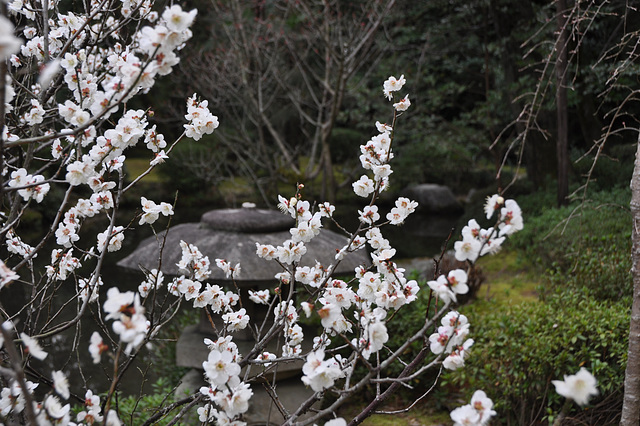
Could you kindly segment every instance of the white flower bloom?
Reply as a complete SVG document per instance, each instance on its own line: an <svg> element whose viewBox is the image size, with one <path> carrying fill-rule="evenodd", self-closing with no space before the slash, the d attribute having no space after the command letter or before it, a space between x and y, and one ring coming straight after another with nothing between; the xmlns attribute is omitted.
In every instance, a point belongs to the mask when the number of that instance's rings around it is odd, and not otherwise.
<svg viewBox="0 0 640 426"><path fill-rule="evenodd" d="M310 352L304 365L303 366L303 374L302 381L307 385L317 392L321 391L332 386L338 378L342 377L343 373L339 365L333 357L324 361L324 351L320 349L314 352Z"/></svg>
<svg viewBox="0 0 640 426"><path fill-rule="evenodd" d="M104 344L103 340L98 332L94 331L91 336L90 340L89 351L91 355L94 364L98 364L101 359L101 353L107 350L108 346Z"/></svg>
<svg viewBox="0 0 640 426"><path fill-rule="evenodd" d="M222 315L222 320L226 323L228 332L232 332L244 329L247 326L250 319L243 307L239 310L234 312L230 312Z"/></svg>
<svg viewBox="0 0 640 426"><path fill-rule="evenodd" d="M0 289L6 285L20 278L18 274L10 268L2 261L0 259Z"/></svg>
<svg viewBox="0 0 640 426"><path fill-rule="evenodd" d="M355 194L361 197L368 197L375 189L375 182L366 175L362 175L359 180L353 183L352 186Z"/></svg>
<svg viewBox="0 0 640 426"><path fill-rule="evenodd" d="M396 111L401 112L405 111L410 107L411 103L409 99L409 95L407 94L402 100L397 103L394 103L393 106L394 107Z"/></svg>
<svg viewBox="0 0 640 426"><path fill-rule="evenodd" d="M270 297L270 294L268 289L264 290L262 290L256 291L248 290L249 298L249 299L255 303L268 305Z"/></svg>
<svg viewBox="0 0 640 426"><path fill-rule="evenodd" d="M219 388L221 388L229 381L230 377L239 375L241 370L240 366L234 362L232 353L227 351L211 350L206 361L203 362L203 367L206 376L209 382Z"/></svg>
<svg viewBox="0 0 640 426"><path fill-rule="evenodd" d="M301 306L306 317L309 318L314 308L314 305L308 302L301 302Z"/></svg>
<svg viewBox="0 0 640 426"><path fill-rule="evenodd" d="M256 359L259 363L265 367L267 367L272 364L271 360L272 361L276 359L276 355L272 353L268 352L263 352L263 353L259 355Z"/></svg>
<svg viewBox="0 0 640 426"><path fill-rule="evenodd" d="M95 424L104 420L103 416L101 414L100 399L96 394L95 396L91 390L87 390L85 394L85 404L86 411L82 411L77 414L76 420L79 422L83 422L88 425Z"/></svg>
<svg viewBox="0 0 640 426"><path fill-rule="evenodd" d="M69 383L65 374L61 371L53 371L52 373L53 385L55 390L60 396L66 400L70 397Z"/></svg>
<svg viewBox="0 0 640 426"><path fill-rule="evenodd" d="M200 289L202 285L199 281L194 281L189 279L185 279L179 284L178 289L184 296L187 301L197 297Z"/></svg>
<svg viewBox="0 0 640 426"><path fill-rule="evenodd" d="M399 79L397 79L393 76L390 76L383 84L383 92L386 97L391 100L393 96L391 92L397 91L401 90L406 81L403 74Z"/></svg>
<svg viewBox="0 0 640 426"><path fill-rule="evenodd" d="M238 377L234 376L229 381L229 386L220 392L217 393L215 397L215 402L224 410L224 414L230 418L232 418L247 411L249 407L249 400L253 394L249 384L240 381ZM219 424L222 424L219 418L218 420Z"/></svg>
<svg viewBox="0 0 640 426"><path fill-rule="evenodd" d="M479 256L482 244L478 239L471 237L463 237L463 241L457 241L454 243L455 257L457 260L463 262L467 260L475 262Z"/></svg>
<svg viewBox="0 0 640 426"><path fill-rule="evenodd" d="M122 423L119 418L116 411L112 410L107 411L106 420L106 426L120 426L123 424Z"/></svg>
<svg viewBox="0 0 640 426"><path fill-rule="evenodd" d="M471 401L471 406L479 413L480 417L480 422L483 426L488 423L491 417L493 417L497 412L492 409L493 405L492 399L488 398L485 392L481 390L476 390L473 395Z"/></svg>
<svg viewBox="0 0 640 426"><path fill-rule="evenodd" d="M260 244L256 242L256 253L258 256L267 260L272 260L277 257L277 252L275 247L271 245L266 245Z"/></svg>
<svg viewBox="0 0 640 426"><path fill-rule="evenodd" d="M218 258L219 259L215 259L216 266L224 272L226 277L227 278L232 277L237 278L240 273L241 269L239 262L234 266L229 262L227 260Z"/></svg>
<svg viewBox="0 0 640 426"><path fill-rule="evenodd" d="M358 210L359 216L360 221L366 224L373 224L381 218L378 212L378 208L375 204L371 206L366 206L362 211Z"/></svg>
<svg viewBox="0 0 640 426"><path fill-rule="evenodd" d="M112 252L117 251L122 247L122 243L124 239L124 228L121 226L114 226L111 231L111 236L107 243L107 237L108 229L101 233L97 237L97 249L101 254L106 248L108 252Z"/></svg>
<svg viewBox="0 0 640 426"><path fill-rule="evenodd" d="M378 352L388 340L389 338L386 325L382 321L377 321L368 326L368 332L370 347L370 352Z"/></svg>
<svg viewBox="0 0 640 426"><path fill-rule="evenodd" d="M103 306L104 311L107 313L106 320L119 318L122 312L126 311L134 302L134 293L131 291L121 293L117 287L111 287L107 292L107 299Z"/></svg>
<svg viewBox="0 0 640 426"><path fill-rule="evenodd" d="M153 224L158 218L160 214L167 216L174 214L172 206L170 204L163 202L159 205L155 203L155 202L144 197L141 197L141 202L143 213L139 221L140 226L145 223Z"/></svg>
<svg viewBox="0 0 640 426"><path fill-rule="evenodd" d="M286 240L282 246L277 247L277 256L279 261L285 264L289 264L300 261L301 257L305 254L307 250L303 242L296 243L292 240Z"/></svg>
<svg viewBox="0 0 640 426"><path fill-rule="evenodd" d="M19 51L22 44L21 40L14 36L14 32L15 28L11 21L4 16L0 15L0 60L4 61L8 58L13 54Z"/></svg>
<svg viewBox="0 0 640 426"><path fill-rule="evenodd" d="M467 339L462 345L457 347L450 355L446 357L442 364L445 369L455 370L464 366L464 359L466 355L467 351L474 343L473 339Z"/></svg>
<svg viewBox="0 0 640 426"><path fill-rule="evenodd" d="M186 132L186 136L195 140L201 139L204 134L210 134L219 126L218 118L210 113L207 107L208 103L206 100L198 103L196 100L196 94L187 100L187 113L184 117L190 122L184 125Z"/></svg>
<svg viewBox="0 0 640 426"><path fill-rule="evenodd" d="M309 222L305 221L300 221L297 227L293 228L290 228L290 233L292 237L292 241L297 242L309 242L315 236L315 232L309 227Z"/></svg>
<svg viewBox="0 0 640 426"><path fill-rule="evenodd" d="M449 272L447 278L448 284L452 291L457 294L465 294L468 292L467 279L467 273L463 270L457 269Z"/></svg>
<svg viewBox="0 0 640 426"><path fill-rule="evenodd" d="M489 423L489 419L497 413L492 409L493 403L482 390L477 390L472 397L471 403L455 409L450 413L451 418L454 422L454 426L483 426Z"/></svg>
<svg viewBox="0 0 640 426"><path fill-rule="evenodd" d="M484 209L487 219L490 219L494 212L495 211L499 210L504 203L504 198L497 194L487 197L484 207Z"/></svg>
<svg viewBox="0 0 640 426"><path fill-rule="evenodd" d="M30 355L40 360L47 358L48 353L43 350L36 339L29 336L24 333L20 333L20 336L26 349Z"/></svg>
<svg viewBox="0 0 640 426"><path fill-rule="evenodd" d="M50 394L44 401L44 407L48 415L52 418L58 420L62 424L67 424L69 420L68 418L69 416L70 406L69 404L62 406L58 398Z"/></svg>
<svg viewBox="0 0 640 426"><path fill-rule="evenodd" d="M218 412L209 402L202 407L199 407L197 410L198 417L200 422L207 424L209 423L214 424L218 414Z"/></svg>
<svg viewBox="0 0 640 426"><path fill-rule="evenodd" d="M101 192L95 193L91 195L90 200L93 205L97 206L101 209L107 210L114 207L113 197L110 191L103 191Z"/></svg>
<svg viewBox="0 0 640 426"><path fill-rule="evenodd" d="M178 5L174 5L164 10L162 17L168 29L175 32L180 33L188 29L192 24L197 13L197 9L194 9L188 12L182 10L182 8Z"/></svg>
<svg viewBox="0 0 640 426"><path fill-rule="evenodd" d="M559 394L567 398L572 399L578 404L582 406L587 404L590 398L598 394L597 386L597 382L594 376L583 367L575 375L565 376L563 381L555 380L552 381L558 393Z"/></svg>
<svg viewBox="0 0 640 426"><path fill-rule="evenodd" d="M479 413L469 404L462 406L455 409L450 413L450 417L454 422L454 426L481 426Z"/></svg>
<svg viewBox="0 0 640 426"><path fill-rule="evenodd" d="M25 115L25 119L28 125L32 126L43 122L45 112L41 104L35 99L31 99L31 108Z"/></svg>
<svg viewBox="0 0 640 426"><path fill-rule="evenodd" d="M521 209L514 200L506 200L500 214L500 223L497 225L500 230L499 236L510 235L523 229L523 221Z"/></svg>

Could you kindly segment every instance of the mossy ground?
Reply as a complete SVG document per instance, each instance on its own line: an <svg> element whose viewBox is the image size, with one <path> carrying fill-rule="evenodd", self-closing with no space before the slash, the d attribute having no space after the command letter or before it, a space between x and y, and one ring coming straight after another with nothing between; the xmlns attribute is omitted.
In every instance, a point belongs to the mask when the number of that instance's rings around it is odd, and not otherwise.
<svg viewBox="0 0 640 426"><path fill-rule="evenodd" d="M486 256L480 259L477 264L481 268L486 280L477 294L477 299L472 303L489 306L514 305L523 302L534 302L538 300L537 288L540 284L540 276L534 269L533 265L515 251L506 250L492 256Z"/></svg>

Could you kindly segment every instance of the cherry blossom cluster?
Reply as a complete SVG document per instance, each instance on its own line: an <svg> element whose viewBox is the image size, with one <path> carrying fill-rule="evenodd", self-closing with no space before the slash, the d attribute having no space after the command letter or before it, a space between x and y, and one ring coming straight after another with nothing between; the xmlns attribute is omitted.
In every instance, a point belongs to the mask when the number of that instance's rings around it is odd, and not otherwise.
<svg viewBox="0 0 640 426"><path fill-rule="evenodd" d="M17 189L18 193L24 201L28 201L34 199L37 203L41 203L44 198L49 191L50 187L49 183L42 183L46 179L41 175L29 175L24 167L11 172L11 179L9 182L9 187Z"/></svg>
<svg viewBox="0 0 640 426"><path fill-rule="evenodd" d="M302 353L302 349L301 344L304 338L304 334L302 328L297 324L299 316L293 301L286 302L284 301L276 305L273 312L276 320L283 320L283 332L284 342L282 346L282 357L293 357ZM270 355L262 353L261 357L270 358Z"/></svg>
<svg viewBox="0 0 640 426"><path fill-rule="evenodd" d="M246 314L244 308L235 313L232 307L237 305L239 300L238 294L231 291L226 291L217 284L206 283L203 290L203 283L211 274L209 257L203 255L196 246L181 241L182 255L181 259L177 264L180 271L186 274L175 278L168 284L169 292L174 295L182 297L187 301L193 300L193 306L197 308L207 308L217 314L223 313L223 319L229 329L241 329L247 326L249 318ZM230 268L225 260L218 259L216 264L224 270ZM235 266L239 270L239 265Z"/></svg>
<svg viewBox="0 0 640 426"><path fill-rule="evenodd" d="M241 380L239 376L241 369L238 363L241 359L237 346L226 333L231 333L247 328L250 319L244 308L233 310L240 300L238 294L225 290L217 284L206 283L203 290L203 283L211 274L209 259L194 245L181 241L182 258L177 264L180 271L186 274L175 278L168 283L168 292L192 302L195 308L209 309L213 314L219 315L225 325L216 341L205 339L204 343L208 346L209 352L207 360L203 362L205 378L210 385L199 390L209 400L204 406L197 408L200 421L216 421L222 424L231 422L238 416L247 411L250 399L253 393L249 385ZM147 297L152 290L159 290L162 286L163 274L155 269L147 273L147 278L139 287L136 296ZM240 272L240 264L233 265L224 259L216 259L216 265L230 277ZM268 299L269 293L255 292L254 297L263 304ZM98 352L100 342L92 350Z"/></svg>
<svg viewBox="0 0 640 426"><path fill-rule="evenodd" d="M136 291L122 291L111 283L103 283L100 272L106 255L121 249L125 236L133 225L153 225L161 218L173 215L173 206L141 197L141 212L128 222L120 217L119 207L123 195L140 177L127 184L125 162L132 147L147 146L150 170L166 159L183 136L198 141L218 128L218 119L195 93L187 102L183 134L170 144L153 123L153 110L129 108L133 96L150 91L158 77L166 75L179 63L178 53L190 37L196 10L187 11L177 4L159 9L152 0L122 0L113 4L98 0L70 3L47 1L34 7L34 2L12 0L6 5L20 27L0 15L0 58L10 64L5 86L5 146L2 179L10 208L2 219L9 258L0 261L0 287L19 280L33 286L33 303L52 298L65 280L74 281L74 303L63 303L73 311L76 323L62 323L54 314L43 330L35 331L35 320L23 327L7 321L2 327L20 338L11 343L23 350L15 365L27 365L30 357L42 361L49 355L39 344L69 326L79 327L88 310L100 305L104 314L103 328L91 334L87 349L93 363L100 364L108 351L116 373L147 344L170 315L148 307L160 294L174 310L185 300L205 310L217 332L217 340L204 339L210 353L203 365L207 382L197 397L207 401L197 410L200 421L240 425L253 393L240 372L258 368L262 375L282 361L303 362L302 382L315 392L314 401L332 389L349 396L374 379L383 382L386 369L400 358L404 348L389 348L389 323L397 310L416 300L421 287L394 262L395 251L381 231L382 225L401 225L419 204L403 196L387 211L376 202L389 185L396 119L411 108L409 95L393 100L407 80L390 77L383 85L383 94L393 105L392 123L376 123L376 134L360 147L359 158L365 173L351 186L357 195L369 200L359 211L360 224L343 248L336 248L335 264L300 263L307 252L306 245L321 232L324 220L333 220L334 206L328 203L316 204L303 199L300 184L293 198L279 197L279 208L295 220L288 238L277 246L256 243L257 256L280 263L282 271L275 276L281 282L278 291L250 290L248 300L269 306L270 322L256 326L241 303L239 294L209 282L211 263L194 245L181 241L182 258L177 265L181 275L168 280L158 268L147 271ZM451 370L462 366L471 343L467 318L453 311L447 314L448 306L468 290L466 273L460 269L427 284L445 307L430 314L418 339L425 340L427 335L436 360ZM17 423L33 415L40 424L73 424L67 374L54 366L55 361L48 358L47 393L37 402L33 391L39 384L8 379L0 394L0 416ZM45 274L34 271L33 261L42 246L31 247L18 236L20 218L29 202L41 203L54 187L63 196L46 237L55 242ZM521 212L514 200L490 199L487 204L500 216L495 227L484 231L473 222L463 232L464 253L478 252L464 259L473 261L482 254L495 252L505 237L522 228ZM95 391L86 388L84 404L75 417L78 424L121 424L110 404L121 374L114 374L112 389L101 402ZM352 280L335 278L335 267L348 253L368 248L371 261L358 267ZM306 336L299 321L302 312L323 326L309 350L303 343ZM247 327L256 339L256 347L243 356L231 336ZM471 402L480 422L491 415L491 402L478 393ZM214 263L232 280L240 274L240 264L217 258ZM91 232L82 227L93 218L107 220L107 227ZM277 338L282 347L279 356L266 350L266 341ZM355 367L366 366L366 378L355 379ZM318 419L331 412L331 408L316 414ZM346 424L341 418L326 424ZM442 325L433 330L440 316ZM111 332L104 322L111 322Z"/></svg>
<svg viewBox="0 0 640 426"><path fill-rule="evenodd" d="M85 394L84 410L80 411L77 415L77 421L90 425L95 424L104 420L104 416L101 414L102 410L100 403L100 399L98 395L94 395L91 390L87 390ZM112 416L112 421L116 419ZM115 412L110 411L110 413L115 413Z"/></svg>
<svg viewBox="0 0 640 426"><path fill-rule="evenodd" d="M302 378L303 383L311 387L314 391L319 392L334 385L336 380L345 376L344 368L340 361L340 354L325 360L325 352L321 348L308 354L302 370L304 376Z"/></svg>
<svg viewBox="0 0 640 426"><path fill-rule="evenodd" d="M124 350L125 354L129 354L143 343L149 329L150 324L145 315L145 310L140 301L139 295L131 291L121 293L117 287L112 287L107 292L107 298L102 308L106 314L105 320L114 319L112 327L114 332L120 336L120 342L128 344Z"/></svg>
<svg viewBox="0 0 640 426"><path fill-rule="evenodd" d="M146 279L138 287L138 292L142 298L146 298L155 288L157 290L163 287L164 281L164 274L160 271L154 268L146 274Z"/></svg>
<svg viewBox="0 0 640 426"><path fill-rule="evenodd" d="M497 226L486 229L482 228L475 219L471 219L462 231L462 241L457 241L454 246L456 259L460 261L466 261L475 262L480 256L497 253L500 249L507 236L523 229L523 220L521 210L516 201L510 199L506 200L497 193L487 198L484 209L488 220L493 216L494 212L498 212Z"/></svg>
<svg viewBox="0 0 640 426"><path fill-rule="evenodd" d="M198 409L199 421L216 421L220 424L227 424L235 418L249 410L249 401L253 393L249 385L240 379L241 366L237 363L241 360L241 356L235 343L228 336L219 338L214 342L209 339L204 339L210 351L207 360L202 363L209 386L200 388L200 392L210 401ZM213 408L214 404L218 406L220 410ZM242 421L237 424L244 424Z"/></svg>
<svg viewBox="0 0 640 426"><path fill-rule="evenodd" d="M46 266L47 277L56 281L65 281L69 275L82 265L79 259L73 256L73 249L64 252L62 249L54 249L51 254L51 264Z"/></svg>
<svg viewBox="0 0 640 426"><path fill-rule="evenodd" d="M45 396L43 402L33 402L33 393L40 384L25 380L26 389L33 404L32 408L33 414L38 423L43 425L54 424L71 425L71 403L62 404L61 399L65 401L70 400L71 392L66 374L62 371L54 370L51 374L50 380L52 391ZM25 412L27 401L24 393L25 389L15 380L11 380L8 387L3 387L0 393L0 415L7 419L10 415L17 415ZM85 396L85 411L81 411L77 416L77 421L88 425L95 421L102 421L101 408L99 398L89 389ZM20 337L27 353L36 358L42 360L49 355L41 347L37 339L21 333ZM112 424L120 424L116 413L111 411L109 417ZM7 331L11 331L15 325L8 321L1 325ZM4 343L0 338L0 345Z"/></svg>
<svg viewBox="0 0 640 426"><path fill-rule="evenodd" d="M436 332L429 337L430 347L431 351L436 355L445 354L447 355L443 362L443 366L448 369L453 370L464 366L464 359L467 349L473 345L473 339L467 339L469 332L469 325L467 317L455 311L451 311L441 319L442 325L438 327Z"/></svg>
<svg viewBox="0 0 640 426"><path fill-rule="evenodd" d="M37 253L35 252L33 247L25 243L16 235L12 229L9 229L6 234L6 246L9 252L20 256L24 258L31 257L37 257Z"/></svg>
<svg viewBox="0 0 640 426"><path fill-rule="evenodd" d="M32 307L28 316L12 323L6 330L19 338L9 343L23 350L11 365L37 369L51 390L38 399L33 392L38 384L6 379L0 400L0 416L9 423L68 424L120 424L116 411L107 408L114 397L111 390L103 403L91 389L86 389L84 409L72 419L67 373L55 369L53 360L45 365L29 365L29 359L44 360L48 354L39 343L49 346L58 333L73 326L85 333L88 305L98 302L106 314L103 320L112 322L112 326L93 333L87 347L93 363L101 363L111 344L114 370L130 364L122 359L135 357L171 313L145 309L146 296L165 287L163 273L151 269L137 291L121 292L112 282L104 295L101 274L105 256L120 249L127 233L136 221L120 218L119 205L123 196L140 178L128 176L124 165L130 149L143 143L149 151L149 170L166 159L172 148L187 135L197 140L217 127L217 118L208 111L206 101L195 101L196 95L187 102L188 127L176 141L169 143L152 122L153 111L131 108L129 101L137 94L146 93L160 76L168 75L179 62L178 53L192 34L190 29L198 12L185 10L179 5L154 5L154 0L124 0L111 4L98 0L76 3L49 1L38 3L20 0L10 0L6 6L17 27L6 16L0 16L0 59L9 65L3 78L4 98L2 184L6 209L1 216L3 239L9 256L0 260L0 288L9 284L29 286L26 304ZM35 247L25 243L19 234L26 228L20 221L30 204L42 203L55 192L57 208L46 207L51 219L49 231ZM174 213L171 205L141 197L142 211L137 224L151 224ZM198 295L202 306L234 306L239 297L208 285L208 291ZM193 283L207 279L209 264L195 255L184 264ZM247 323L242 311L225 310L230 329ZM34 259L44 250L52 250L45 271L38 271ZM45 322L37 310L45 306L66 309L70 315L50 312ZM82 226L91 219L95 223L109 222L105 228L93 231ZM186 288L178 278L169 283L169 294ZM61 300L60 288L76 289L71 300ZM113 391L122 374L114 374ZM16 378L21 374L20 368L14 367Z"/></svg>
<svg viewBox="0 0 640 426"><path fill-rule="evenodd" d="M219 126L218 118L211 113L208 108L208 101L204 100L199 102L196 99L196 94L187 100L187 113L184 118L189 122L184 125L186 132L186 136L195 140L201 139L203 135L212 133Z"/></svg>
<svg viewBox="0 0 640 426"><path fill-rule="evenodd" d="M12 413L22 413L25 407L25 399L23 391L16 381L11 381L9 386L3 388L0 394L0 414L5 417ZM31 393L40 385L27 380L27 390Z"/></svg>
<svg viewBox="0 0 640 426"><path fill-rule="evenodd" d="M392 146L394 126L377 122L376 127L379 133L360 147L360 161L365 170L371 171L374 176L363 175L353 185L354 192L360 197L371 197L372 201L359 212L361 225L346 245L337 251L335 258L339 263L348 253L371 246L371 265L357 267L355 279L348 282L330 277L335 265L323 265L316 262L314 266L305 266L298 264L306 252L305 244L320 233L323 218L331 218L335 207L327 203L320 204L316 212L311 211L311 202L301 199L300 190L304 187L300 184L295 196L290 198L279 196L279 208L296 220L296 226L290 229L291 238L278 247L256 243L256 252L259 257L280 262L284 269L276 278L291 288L297 285L305 286L313 297L299 305L308 317L317 313L324 331L314 339L313 350L304 356L300 344L304 335L297 323L298 316L293 299L283 300L274 308L274 322L281 325L285 342L281 352L284 357L305 356L302 381L316 392L321 392L336 385L337 381L350 376L357 358L342 358L339 354L327 355L333 339L354 336L346 342L361 357L366 360L382 350L389 337L386 322L388 311L397 309L416 300L419 289L417 281L405 279L404 271L392 260L395 252L379 227L384 224L400 225L419 206L416 202L401 196L387 215L385 223L380 223L379 208L375 203L380 193L387 188L392 170L389 163L393 156ZM384 83L385 94L400 90L405 81L392 79ZM263 352L255 362L271 363L275 355ZM397 115L409 107L408 96L401 106L394 106ZM257 303L265 303L254 295L252 299Z"/></svg>
<svg viewBox="0 0 640 426"><path fill-rule="evenodd" d="M497 413L492 409L493 403L482 390L477 390L473 395L469 404L454 409L450 414L451 419L454 421L454 426L483 426L488 424L490 420Z"/></svg>
<svg viewBox="0 0 640 426"><path fill-rule="evenodd" d="M179 5L168 7L160 14L152 9L153 1L123 2L120 15L104 13L99 2L90 2L83 13L59 10L58 3L48 2L48 25L43 29L39 21L39 12L24 2L17 0L9 4L10 13L23 16L21 31L26 40L25 44L13 35L13 25L3 17L0 32L6 40L3 44L2 58L9 57L16 73L23 73L22 67L38 65L42 70L38 80L29 90L14 90L13 84L6 85L7 99L6 111L18 111L20 121L33 130L22 134L6 130L8 140L17 142L22 138L43 133L50 142L52 159L61 161L66 170L65 180L72 186L88 185L92 193L89 199L81 198L65 213L55 232L56 242L67 250L78 243L80 228L84 219L113 209L116 197L113 192L117 183L112 177L121 178L126 149L135 146L142 138L153 153L152 164L167 156L161 149L167 146L163 135L157 133L155 126L148 129L147 110L126 110L113 127L102 130L95 126L117 112L121 103L152 87L157 77L168 74L179 61L176 53L192 35L190 29L197 11L183 11ZM27 168L9 165L11 177L7 187L17 191L24 201L34 200L40 203L49 191L51 185L42 174L29 174ZM125 228L111 226L98 235L97 251L117 251L121 246ZM172 214L171 206L164 202L159 206L143 200L143 223L152 221L159 213L166 215ZM52 262L48 270L49 277L63 280L72 269ZM68 99L55 103L59 97L50 97L50 83L56 79L64 84L54 88L68 95ZM119 32L132 22L137 22L136 29L127 40ZM65 253L57 253L51 257L58 261ZM105 37L113 40L103 45ZM138 25L145 21L152 25Z"/></svg>
<svg viewBox="0 0 640 426"><path fill-rule="evenodd" d="M153 224L158 220L160 213L164 216L170 216L174 214L173 208L170 203L162 202L159 205L152 201L144 197L141 197L141 201L143 213L139 221L139 224L142 225L145 223Z"/></svg>
<svg viewBox="0 0 640 426"><path fill-rule="evenodd" d="M282 349L283 359L304 358L302 381L319 395L330 389L341 388L340 392L348 393L353 368L359 361L366 362L376 353L375 365L386 366L401 354L388 347L383 358L381 354L389 339L388 324L390 313L416 300L420 287L416 281L406 279L404 270L394 262L395 250L380 230L383 225L401 225L418 206L418 202L400 196L382 222L382 210L376 203L381 193L388 188L393 154L393 137L396 119L411 105L408 95L394 104L393 124L376 123L377 134L360 147L360 162L366 173L351 185L355 194L371 201L358 212L360 225L344 247L336 250L335 260L337 264L349 253L369 246L371 263L356 268L354 279L347 281L331 277L336 265L303 266L300 261L306 253L306 244L320 232L323 218L332 218L334 207L324 203L314 213L311 203L302 199L300 186L294 197L279 196L278 208L296 220L296 226L290 229L291 237L279 246L255 243L258 257L278 262L284 270L275 276L282 285L275 294L281 300L274 309L274 327L280 327L285 343ZM457 296L469 293L467 270L457 269L426 283L432 293L443 305L440 324L428 338L431 351L444 368L454 370L462 367L473 341L469 336L470 326L467 317L453 310L445 314L447 306L458 301ZM463 243L456 245L456 257L474 262L481 255L495 253L508 235L523 228L521 211L513 200L505 201L496 196L487 201L500 213L495 228L483 230L473 221L462 231ZM455 422L459 418L484 424L495 412L491 410L492 404L483 392L477 391L471 403L476 417L470 418L466 407L451 414ZM313 348L305 354L301 345L304 333L297 323L300 309L309 317L316 314L324 331L314 338ZM403 76L399 79L391 77L382 85L385 96L392 101L394 92L401 90L406 81ZM475 257L460 258L461 246L472 236L481 245L470 247L477 252ZM266 366L278 361L276 355L261 351L253 362ZM353 351L350 357L343 357L332 349L337 341L345 344ZM250 301L261 304L268 303L268 293L250 292ZM292 296L296 292L307 296L296 304ZM417 369L423 372L428 366Z"/></svg>
<svg viewBox="0 0 640 426"><path fill-rule="evenodd" d="M435 280L429 281L427 284L438 296L442 301L446 303L450 301L457 302L456 294L464 294L468 293L467 278L467 273L461 269L456 269L449 272L447 276L441 275Z"/></svg>

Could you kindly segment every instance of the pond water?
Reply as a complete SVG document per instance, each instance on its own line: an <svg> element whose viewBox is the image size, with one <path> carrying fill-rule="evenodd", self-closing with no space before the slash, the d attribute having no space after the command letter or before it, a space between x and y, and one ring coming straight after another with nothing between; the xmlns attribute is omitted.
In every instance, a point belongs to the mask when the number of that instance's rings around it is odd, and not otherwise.
<svg viewBox="0 0 640 426"><path fill-rule="evenodd" d="M396 249L396 259L402 259L433 256L440 253L443 245L452 229L458 225L461 215L451 214L438 214L422 212L420 210L408 216L403 225L398 226L388 225L381 229L383 236L389 240L392 247ZM338 222L348 230L355 230L358 225L357 211L363 206L348 206L341 212L336 212ZM389 209L380 207L380 211L386 213Z"/></svg>

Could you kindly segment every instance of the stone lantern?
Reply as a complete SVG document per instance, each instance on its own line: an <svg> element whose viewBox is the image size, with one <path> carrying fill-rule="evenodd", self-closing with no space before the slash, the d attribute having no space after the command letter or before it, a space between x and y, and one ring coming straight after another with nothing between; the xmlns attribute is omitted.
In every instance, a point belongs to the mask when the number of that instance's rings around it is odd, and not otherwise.
<svg viewBox="0 0 640 426"><path fill-rule="evenodd" d="M278 211L252 208L212 210L203 214L200 223L187 223L174 226L167 231L161 262L161 271L166 275L180 275L177 265L183 255L179 244L181 240L198 247L201 253L210 259L212 273L208 281L231 289L231 282L220 269L215 266L215 259L222 258L233 264L241 263L241 272L234 282L240 289L244 307L252 320L263 318L268 314L265 307L246 300L247 290L274 288L279 285L274 275L284 270L277 262L259 258L256 254L256 242L276 246L292 237L288 230L295 225L293 218ZM183 332L177 344L176 362L178 366L199 369L191 375L202 380L202 362L206 360L209 352L203 341L205 337L215 338L215 333L204 313L199 324L187 327ZM300 262L300 266L314 266L316 261L327 267L335 262L335 253L347 244L347 238L323 227L318 235L306 244L307 252ZM157 240L165 237L163 233L143 240L134 252L119 262L119 266L138 270L142 267L148 269L157 268L160 255ZM333 276L352 275L356 266L368 263L367 252L360 250L345 256L334 272ZM300 374L302 362L284 364L278 371L278 390L287 392L287 378ZM241 353L246 353L254 345L250 335L234 334L234 339ZM291 385L292 405L296 398L303 398L308 392L297 378ZM254 387L254 406L261 388ZM267 349L278 354L280 349L274 347ZM265 395L265 403L269 397Z"/></svg>

